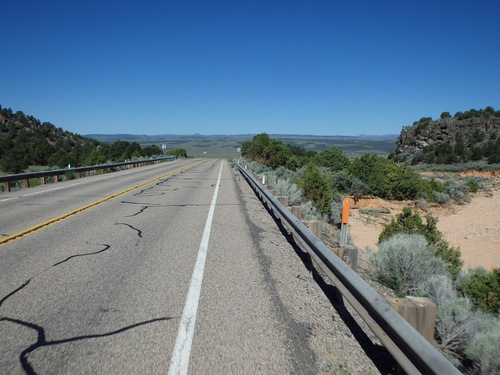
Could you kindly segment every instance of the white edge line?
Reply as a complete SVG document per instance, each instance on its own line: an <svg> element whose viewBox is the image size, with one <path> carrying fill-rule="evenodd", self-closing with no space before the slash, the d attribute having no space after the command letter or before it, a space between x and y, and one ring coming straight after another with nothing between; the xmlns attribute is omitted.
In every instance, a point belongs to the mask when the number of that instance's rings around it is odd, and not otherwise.
<svg viewBox="0 0 500 375"><path fill-rule="evenodd" d="M194 333L195 324L205 265L207 250L209 242L212 223L220 184L223 162L222 162L219 174L203 234L186 299L185 304L178 331L176 342L173 351L168 373L170 375L184 375L188 373L189 361Z"/></svg>

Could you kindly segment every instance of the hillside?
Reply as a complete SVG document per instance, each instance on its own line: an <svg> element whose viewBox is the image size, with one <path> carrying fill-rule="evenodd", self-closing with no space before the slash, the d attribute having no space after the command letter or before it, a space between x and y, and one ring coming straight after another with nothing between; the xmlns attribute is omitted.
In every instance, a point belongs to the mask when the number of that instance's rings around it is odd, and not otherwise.
<svg viewBox="0 0 500 375"><path fill-rule="evenodd" d="M38 166L56 168L63 168L69 165L75 167L100 164L107 162L120 162L126 159L149 157L164 154L159 147L153 145L142 148L138 143L118 140L111 145L58 128L49 122L42 122L30 115L26 115L21 111L14 112L9 108L4 108L0 106L0 170L9 173L21 173L31 166Z"/></svg>
<svg viewBox="0 0 500 375"><path fill-rule="evenodd" d="M412 164L426 163L431 164L441 164L464 163L471 161L486 161L490 163L500 163L500 111L495 111L491 106L485 109L477 111L473 109L464 113L460 112L451 117L448 112L443 112L440 119L434 121L430 118L422 118L411 126L403 128L398 138L395 156L395 160L411 160Z"/></svg>
<svg viewBox="0 0 500 375"><path fill-rule="evenodd" d="M33 165L65 167L68 163L77 166L82 165L90 153L99 147L100 142L63 130L48 122L42 122L32 116L26 115L21 111L13 112L10 108L6 109L0 107L0 169L7 172L18 173Z"/></svg>

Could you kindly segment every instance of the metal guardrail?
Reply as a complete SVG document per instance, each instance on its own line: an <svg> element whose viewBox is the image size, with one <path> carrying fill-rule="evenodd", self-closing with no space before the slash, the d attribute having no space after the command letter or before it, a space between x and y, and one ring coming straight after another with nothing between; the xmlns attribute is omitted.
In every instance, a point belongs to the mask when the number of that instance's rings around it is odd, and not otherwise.
<svg viewBox="0 0 500 375"><path fill-rule="evenodd" d="M55 177L57 183L58 176L66 174L68 172L75 172L78 178L80 178L82 173L85 173L96 170L107 170L129 166L136 167L166 160L172 160L177 158L175 155L166 157L126 162L111 164L107 164L92 166L73 168L63 169L48 171L34 172L19 174L4 175L0 177L0 183L4 183L4 192L10 191L10 182L25 181L24 186L29 188L29 179L39 178L43 185L45 177Z"/></svg>
<svg viewBox="0 0 500 375"><path fill-rule="evenodd" d="M438 350L421 335L388 304L383 297L374 290L358 275L352 270L319 239L311 233L305 225L293 215L252 176L241 166L237 165L241 173L258 195L289 230L293 233L294 237L310 255L317 265L326 273L337 289L363 319L401 367L408 374L434 374L438 375L453 374L461 374Z"/></svg>

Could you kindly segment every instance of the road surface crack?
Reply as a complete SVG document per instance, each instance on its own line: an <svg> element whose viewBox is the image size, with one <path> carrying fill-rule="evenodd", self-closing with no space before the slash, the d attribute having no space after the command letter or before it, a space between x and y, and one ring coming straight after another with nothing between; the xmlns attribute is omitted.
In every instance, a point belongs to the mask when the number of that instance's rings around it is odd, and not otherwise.
<svg viewBox="0 0 500 375"><path fill-rule="evenodd" d="M23 284L16 289L5 296L1 299L0 300L0 306L9 298L16 294L30 283L32 279L46 272L52 268L57 266L70 260L73 258L77 257L93 255L101 253L109 249L112 246L105 244L101 245L105 247L104 248L95 252L80 254L76 254L56 263L42 271L31 277L27 280L23 282Z"/></svg>
<svg viewBox="0 0 500 375"><path fill-rule="evenodd" d="M165 317L153 319L147 321L141 322L112 331L100 334L79 336L58 340L47 341L44 328L38 325L20 320L7 317L1 317L0 321L10 322L19 325L35 330L38 335L37 341L21 352L19 359L22 367L26 374L35 375L36 373L33 367L28 360L28 355L41 347L48 347L82 340L99 338L116 335L121 333L144 325L162 321L167 321L172 319L175 317Z"/></svg>
<svg viewBox="0 0 500 375"><path fill-rule="evenodd" d="M142 238L142 231L136 228L129 224L125 223L117 223L114 225L124 225L136 231L138 236L141 238Z"/></svg>

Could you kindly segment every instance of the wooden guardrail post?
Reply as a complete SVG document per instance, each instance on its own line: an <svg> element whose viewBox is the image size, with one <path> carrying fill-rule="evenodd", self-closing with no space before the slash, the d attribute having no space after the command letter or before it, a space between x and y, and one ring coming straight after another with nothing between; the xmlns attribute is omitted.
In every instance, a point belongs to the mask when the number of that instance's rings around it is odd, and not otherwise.
<svg viewBox="0 0 500 375"><path fill-rule="evenodd" d="M352 270L357 271L358 260L359 248L353 245L343 245L345 246L330 247L334 253L348 265Z"/></svg>
<svg viewBox="0 0 500 375"><path fill-rule="evenodd" d="M45 177L40 177L40 184L43 185L45 184Z"/></svg>
<svg viewBox="0 0 500 375"><path fill-rule="evenodd" d="M313 234L320 239L321 239L322 233L322 222L319 220L311 220L309 221L308 222L308 227Z"/></svg>
<svg viewBox="0 0 500 375"><path fill-rule="evenodd" d="M25 179L24 181L23 179L24 186L25 188L29 188L29 179Z"/></svg>
<svg viewBox="0 0 500 375"><path fill-rule="evenodd" d="M4 182L4 192L9 192L10 190L10 184L7 180L7 182Z"/></svg>
<svg viewBox="0 0 500 375"><path fill-rule="evenodd" d="M288 196L278 196L277 198L280 203L284 206L286 207L288 206L289 198Z"/></svg>
<svg viewBox="0 0 500 375"><path fill-rule="evenodd" d="M407 297L405 298L386 298L388 304L392 307L429 342L433 344L437 308L429 298L423 297Z"/></svg>
<svg viewBox="0 0 500 375"><path fill-rule="evenodd" d="M297 219L302 220L302 210L301 206L292 206L291 208L291 212Z"/></svg>

